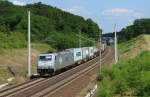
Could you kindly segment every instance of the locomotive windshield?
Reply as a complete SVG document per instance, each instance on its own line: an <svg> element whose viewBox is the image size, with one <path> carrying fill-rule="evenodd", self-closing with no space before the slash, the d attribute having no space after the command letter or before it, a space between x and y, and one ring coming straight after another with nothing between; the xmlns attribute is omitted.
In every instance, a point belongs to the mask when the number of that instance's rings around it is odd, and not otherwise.
<svg viewBox="0 0 150 97"><path fill-rule="evenodd" d="M39 60L44 61L48 61L52 60L52 56L50 55L48 56L41 56L40 55Z"/></svg>

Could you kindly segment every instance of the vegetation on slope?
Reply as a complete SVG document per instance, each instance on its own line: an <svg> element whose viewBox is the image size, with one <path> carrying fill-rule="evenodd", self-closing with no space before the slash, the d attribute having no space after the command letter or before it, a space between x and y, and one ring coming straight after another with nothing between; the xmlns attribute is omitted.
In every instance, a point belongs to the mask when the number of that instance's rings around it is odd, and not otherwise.
<svg viewBox="0 0 150 97"><path fill-rule="evenodd" d="M118 39L119 43L128 41L133 39L134 38L135 38L140 35L143 34L150 34L150 19L148 18L146 19L138 19L134 21L133 25L127 26L127 27L122 29L121 31L117 32ZM107 33L102 36L106 37L112 37L113 39L114 35L114 31L113 33Z"/></svg>
<svg viewBox="0 0 150 97"><path fill-rule="evenodd" d="M27 52L27 48L21 48L16 49L1 49L0 52L0 84L2 84L8 82L7 79L8 79L12 77L16 78L14 79L15 83L20 83L26 80L27 78L27 56L28 58ZM39 44L35 43L37 44L32 44L32 70L32 74L35 74L36 72L37 57L39 53L44 52L46 52L50 50L51 51L54 49L49 46L50 45L45 44L37 43Z"/></svg>
<svg viewBox="0 0 150 97"><path fill-rule="evenodd" d="M25 43L23 42L27 40L27 11L30 10L31 12L31 22L32 42L39 43L46 43L57 49L62 49L74 47L78 47L78 40L77 42L78 36L77 36L80 31L83 33L81 35L86 38L90 38L95 41L98 37L98 33L102 30L100 30L97 24L90 19L85 20L84 18L72 14L61 10L55 7L54 7L47 5L42 4L41 2L33 4L29 4L25 6L20 6L14 5L11 3L5 0L6 1L0 1L0 28L0 38L4 38L2 37L13 35L16 31L18 35L14 36L14 40L12 41L18 41L18 36L21 40L22 37L23 43L22 41L18 44L16 44L12 45L15 47L10 46L7 48L25 47ZM87 40L83 40L87 43L81 43L85 46L92 45L92 42L91 42ZM61 41L64 40L66 41Z"/></svg>
<svg viewBox="0 0 150 97"><path fill-rule="evenodd" d="M112 68L104 67L103 68L102 72L99 76L98 74L97 80L101 82L100 87L98 90L97 95L97 97L125 97L129 96L134 97L132 96L139 97L149 97L150 93L150 35L141 35L137 37L125 42L120 43L119 46L119 52L120 54L119 59L120 57L119 63L113 65Z"/></svg>
<svg viewBox="0 0 150 97"><path fill-rule="evenodd" d="M27 13L29 9L31 12L31 29L32 51L32 67L33 73L36 73L37 55L42 52L46 52L69 48L76 47L78 47L79 43L79 32L81 32L81 37L84 37L85 39L81 38L82 42L82 46L90 46L94 44L93 40L97 40L98 38L99 33L101 30L98 26L93 20L89 19L85 20L83 17L75 15L72 14L61 10L55 7L53 7L49 5L42 4L41 2L33 4L30 4L23 6L14 5L6 0L1 0L0 3L0 36L0 84L5 83L6 80L11 77L15 77L17 81L22 82L20 81L25 80L27 72L27 39L28 15ZM9 66L11 68L12 72L8 70ZM13 72L15 75L11 74ZM88 41L91 40L93 41Z"/></svg>
<svg viewBox="0 0 150 97"><path fill-rule="evenodd" d="M130 58L134 58L135 57L143 51L148 50L150 51L150 35L141 35L137 37L132 39L133 40L131 40L124 42L123 42L118 45L119 47L119 59L122 60L129 59Z"/></svg>
<svg viewBox="0 0 150 97"><path fill-rule="evenodd" d="M150 34L150 19L138 19L134 21L133 25L128 26L120 31L118 34L119 35L118 39L119 37L119 41L126 41L136 37L142 34Z"/></svg>
<svg viewBox="0 0 150 97"><path fill-rule="evenodd" d="M126 61L122 61L117 64L113 65L113 67L111 68L107 68L103 69L102 73L97 78L101 83L100 88L97 93L97 97L124 97L129 96L134 97L132 96L141 97L149 97L150 95L150 62L149 57L150 59L150 53L149 51L145 51L138 56L132 59L130 59Z"/></svg>
<svg viewBox="0 0 150 97"><path fill-rule="evenodd" d="M0 85L6 83L8 78L14 77L9 73L9 72L8 68L3 66L0 66Z"/></svg>

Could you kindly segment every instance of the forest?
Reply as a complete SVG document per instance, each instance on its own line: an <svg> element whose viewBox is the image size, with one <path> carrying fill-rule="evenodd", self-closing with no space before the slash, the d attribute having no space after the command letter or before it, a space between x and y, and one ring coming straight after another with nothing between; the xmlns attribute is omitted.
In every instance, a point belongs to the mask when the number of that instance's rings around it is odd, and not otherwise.
<svg viewBox="0 0 150 97"><path fill-rule="evenodd" d="M129 40L138 36L142 34L150 34L150 19L138 19L134 21L133 25L128 26L125 28L124 28L119 32L118 33L118 40L120 41L124 41Z"/></svg>
<svg viewBox="0 0 150 97"><path fill-rule="evenodd" d="M59 49L64 49L69 48L78 47L79 41L79 32L81 32L82 47L83 46L87 46L94 45L94 42L97 41L99 33L102 31L95 22L91 19L84 19L83 17L71 14L72 13L66 12L53 6L43 4L40 2L32 4L28 4L24 6L13 5L12 3L5 0L1 0L3 1L0 1L0 29L0 43L1 41L0 48L10 49L8 48L22 48L26 47L27 43L28 19L28 15L27 13L30 9L31 13L31 36L32 42L37 43L44 43L48 44L54 48Z"/></svg>
<svg viewBox="0 0 150 97"><path fill-rule="evenodd" d="M117 32L119 44L121 42L124 42L132 39L133 38L134 38L142 34L150 34L150 19L149 18L145 19L147 18L143 19L139 19L135 20L133 24L128 26L124 28L120 31ZM114 32L110 32L112 33L107 33L102 36L104 37L114 37Z"/></svg>

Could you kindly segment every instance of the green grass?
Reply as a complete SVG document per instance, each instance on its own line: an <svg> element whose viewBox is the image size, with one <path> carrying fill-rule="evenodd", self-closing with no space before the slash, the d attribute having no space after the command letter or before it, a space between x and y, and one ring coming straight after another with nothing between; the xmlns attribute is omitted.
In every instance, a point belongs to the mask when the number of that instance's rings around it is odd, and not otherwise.
<svg viewBox="0 0 150 97"><path fill-rule="evenodd" d="M97 97L125 97L129 95L132 97L132 96L141 97L149 97L150 95L150 51L145 51L136 57L132 59L127 59L129 60L119 62L118 64L114 64L112 68L104 68L101 75L99 75L97 79L100 81L101 81L101 83L100 87L97 92Z"/></svg>
<svg viewBox="0 0 150 97"><path fill-rule="evenodd" d="M129 40L129 41L121 43L120 45L119 43L119 53L122 54L130 50L132 45L135 43L135 40Z"/></svg>
<svg viewBox="0 0 150 97"><path fill-rule="evenodd" d="M143 51L148 50L150 50L150 35L141 35L133 39L119 44L118 49L119 47L119 56L120 60L123 60L133 58L135 57Z"/></svg>
<svg viewBox="0 0 150 97"><path fill-rule="evenodd" d="M38 50L40 52L45 52L52 51L56 51L56 49L55 49L51 46L45 43L32 43L32 48Z"/></svg>
<svg viewBox="0 0 150 97"><path fill-rule="evenodd" d="M135 97L149 97L150 95L150 35L141 35L131 40L119 44L119 56L120 60L119 61L116 65L115 63L112 68L104 67L102 72L97 78L98 81L101 81L101 83L100 87L97 92L97 97L128 97L126 96Z"/></svg>
<svg viewBox="0 0 150 97"><path fill-rule="evenodd" d="M11 67L11 68L16 75L15 77L15 83L19 83L23 81L27 78L27 47L25 48L6 48L8 49L1 48L0 53L0 84L6 83L8 78L13 77L13 76L9 71L7 67L7 66ZM32 43L32 69L33 73L36 73L36 69L37 57L39 53L48 52L48 51L52 51L56 50L49 45L44 43ZM13 85L14 83L14 82L12 83Z"/></svg>

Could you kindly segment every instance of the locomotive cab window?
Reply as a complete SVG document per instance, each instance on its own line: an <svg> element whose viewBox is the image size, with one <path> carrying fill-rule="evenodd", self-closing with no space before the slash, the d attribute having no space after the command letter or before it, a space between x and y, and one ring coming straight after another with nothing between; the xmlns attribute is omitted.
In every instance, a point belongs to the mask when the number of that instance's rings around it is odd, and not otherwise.
<svg viewBox="0 0 150 97"><path fill-rule="evenodd" d="M39 60L44 61L51 61L52 60L52 56L50 55L48 56L41 56L40 55Z"/></svg>
<svg viewBox="0 0 150 97"><path fill-rule="evenodd" d="M81 56L81 52L77 52L76 55L77 56Z"/></svg>

